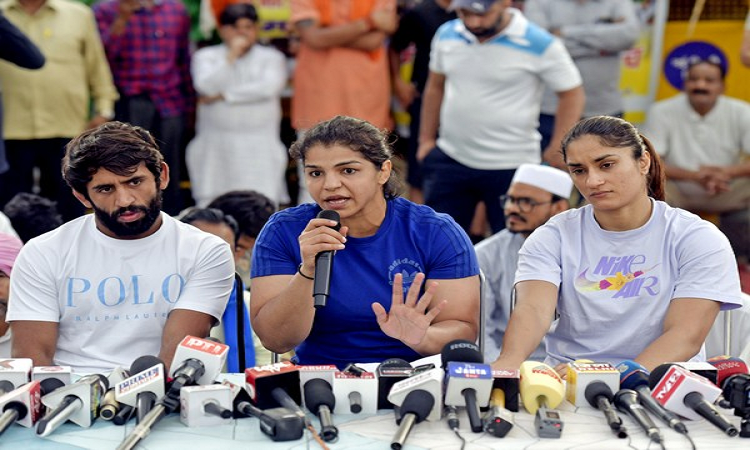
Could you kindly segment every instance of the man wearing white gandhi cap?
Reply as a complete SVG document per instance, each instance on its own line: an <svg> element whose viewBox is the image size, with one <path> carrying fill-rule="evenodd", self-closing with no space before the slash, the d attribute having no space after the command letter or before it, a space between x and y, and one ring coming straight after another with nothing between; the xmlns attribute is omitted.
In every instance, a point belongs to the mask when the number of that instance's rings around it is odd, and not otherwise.
<svg viewBox="0 0 750 450"><path fill-rule="evenodd" d="M486 278L485 296L482 307L485 308L485 341L484 356L486 361L494 361L498 356L502 347L502 341L510 315L514 280L519 251L525 239L537 228L545 223L552 216L569 208L568 200L573 186L572 179L568 173L552 167L532 164L522 164L517 168L507 193L500 198L504 209L506 228L476 245L475 248L480 266ZM533 353L530 359L544 360L546 354L543 341L539 348Z"/></svg>

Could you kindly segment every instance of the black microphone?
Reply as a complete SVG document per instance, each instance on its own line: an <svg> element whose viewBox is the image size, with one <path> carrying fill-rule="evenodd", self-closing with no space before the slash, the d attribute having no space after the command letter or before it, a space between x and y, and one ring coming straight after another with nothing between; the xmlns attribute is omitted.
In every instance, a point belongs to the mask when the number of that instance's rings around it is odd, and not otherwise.
<svg viewBox="0 0 750 450"><path fill-rule="evenodd" d="M330 285L332 273L334 251L322 251L317 254L315 258L315 266L313 290L314 306L316 308L325 307L330 293ZM322 210L316 217L336 221L336 225L331 228L337 231L340 229L340 216L336 211L330 210Z"/></svg>
<svg viewBox="0 0 750 450"><path fill-rule="evenodd" d="M248 416L253 416L259 419L260 430L274 441L290 441L302 438L305 427L305 421L296 412L284 407L279 407L263 410L257 408L247 401L239 401L235 408L240 414Z"/></svg>
<svg viewBox="0 0 750 450"><path fill-rule="evenodd" d="M402 447L414 425L423 421L428 415L434 406L435 400L434 396L427 391L419 389L411 392L406 396L400 408L401 414L401 420L399 428L392 441L391 445L391 449L396 450L401 450Z"/></svg>
<svg viewBox="0 0 750 450"><path fill-rule="evenodd" d="M736 436L738 432L737 428L724 417L714 406L712 402L719 398L722 393L721 389L705 378L694 374L688 370L673 364L662 364L654 369L648 380L653 392L652 396L665 407L687 418L694 419L702 417L731 437Z"/></svg>
<svg viewBox="0 0 750 450"><path fill-rule="evenodd" d="M626 360L616 366L620 372L620 387L624 389L632 389L639 393L639 401L644 407L678 433L684 434L688 433L687 427L674 412L668 410L652 397L651 389L649 387L649 377L650 373L641 365L631 360Z"/></svg>
<svg viewBox="0 0 750 450"><path fill-rule="evenodd" d="M331 386L326 380L319 378L315 378L306 382L304 386L304 396L305 404L309 410L318 416L320 423L320 434L324 441L329 442L336 440L338 437L338 430L334 425L331 416L331 412L335 407L335 398Z"/></svg>
<svg viewBox="0 0 750 450"><path fill-rule="evenodd" d="M444 346L441 352L442 365L446 372L445 404L451 406L465 406L472 431L479 432L484 431L484 425L480 415L479 407L488 405L493 382L491 366L483 364L483 356L476 344L465 340L458 339L450 342Z"/></svg>
<svg viewBox="0 0 750 450"><path fill-rule="evenodd" d="M136 409L136 423L140 423L146 415L154 406L159 397L163 395L165 390L165 380L162 378L155 381L159 384L137 393L136 398L135 405L131 405ZM164 362L159 358L152 355L147 355L137 358L131 365L129 374L138 374L161 364L161 373L163 377Z"/></svg>
<svg viewBox="0 0 750 450"><path fill-rule="evenodd" d="M622 424L622 420L617 414L615 410L612 406L613 394L610 388L606 383L599 381L595 381L586 386L585 391L585 397L591 406L598 409L603 412L606 420L613 433L619 438L627 438L627 433L625 428Z"/></svg>
<svg viewBox="0 0 750 450"><path fill-rule="evenodd" d="M658 429L641 404L639 400L639 393L630 389L620 389L614 396L614 404L618 410L631 416L638 425L643 429L650 440L657 444L662 445L663 439Z"/></svg>

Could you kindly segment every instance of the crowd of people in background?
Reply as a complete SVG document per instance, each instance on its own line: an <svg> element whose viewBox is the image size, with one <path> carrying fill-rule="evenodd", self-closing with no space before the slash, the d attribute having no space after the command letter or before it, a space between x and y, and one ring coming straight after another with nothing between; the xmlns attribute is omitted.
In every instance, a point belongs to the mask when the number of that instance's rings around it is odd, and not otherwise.
<svg viewBox="0 0 750 450"><path fill-rule="evenodd" d="M197 2L185 0L101 0L88 5L76 0L0 0L0 142L0 318L4 319L8 296L6 283L22 243L57 229L20 259L18 274L28 270L31 257L41 259L73 234L81 234L93 246L76 250L101 259L86 224L95 220L115 239L148 238L156 225L175 229L176 240L192 233L169 215L220 238L230 246L240 278L232 289L227 278L216 298L232 290L225 313L182 302L196 310L189 330L198 332L221 319L224 339L243 322L246 359L230 369L248 366L268 348L280 352L296 349L300 361L344 363L329 350L346 341L357 347L388 347L383 335L396 339L390 353L412 358L441 349L446 332L470 339L478 331L471 319L479 305L461 310L431 297L458 289L471 292L480 267L489 279L491 304L485 311L498 325L488 330L492 360L500 355L517 264L528 264L529 249L519 263L519 251L533 231L559 213L591 202L591 187L568 177L570 152L601 131L589 130L569 138L567 154L562 137L582 118L623 117L625 108L619 86L621 53L633 47L640 32L639 13L631 2L616 0L291 0L287 41L273 46L259 37L263 19L251 0L202 0L202 39L196 40ZM694 58L685 69L683 93L652 105L643 130L654 145L632 138L654 155L635 154L636 163L662 156L667 179L665 203L716 219L742 269L750 262L750 103L723 95L727 66L715 58ZM316 248L300 236L322 234L349 248L357 263L373 235L367 227L416 218L453 230L444 242L462 257L447 262L441 248L424 261L410 254L412 267L390 280L407 302L420 304L410 286L431 296L420 308L431 320L419 324L416 338L391 324L412 311L391 313L383 306L357 310L358 317L336 335L318 333L353 311L315 315L312 309L294 317L297 333L290 336L282 324L289 320L291 299L308 286ZM12 315L26 344L20 349L50 363L57 347L56 361L98 370L114 361L108 348L85 348L89 343L73 337L63 318L54 317L55 294L50 293L44 310L19 302ZM87 167L97 179L100 167L112 172L107 185L157 180L156 191L142 195L142 209L121 212L153 219L137 232L118 223L119 207L100 186L65 179ZM357 200L368 189L368 204L357 204L343 223L347 232L334 235L314 217L319 209ZM547 320L533 324L537 341L522 342L510 327L512 347L504 359L516 361L523 352L543 358L543 347L537 347L550 325ZM141 155L147 166L107 160L101 141L133 151L141 144L163 156ZM153 351L188 328L165 322L151 330ZM327 183L340 184L353 192L351 198L326 198ZM63 166L81 148L95 155L80 167ZM552 341L559 363L570 350L558 341L570 330L558 330ZM408 111L411 123L398 135L393 109ZM740 59L750 67L750 13ZM403 224L402 235L382 237L390 245L418 232ZM231 265L218 240L209 241L225 267ZM373 179L359 185L345 177L362 171ZM252 284L256 299L248 309L243 294ZM621 119L607 125L637 136ZM407 189L392 192L391 177L405 181ZM0 353L10 335L0 320ZM92 279L107 276L86 263ZM79 353L82 349L100 357L92 363ZM468 257L461 250L484 239ZM32 323L41 314L53 327ZM125 145L109 135L129 134ZM545 300L536 307L547 311L553 303ZM376 292L391 290L370 280ZM337 149L338 154L321 153L320 147ZM434 212L447 214L451 220L435 219ZM158 251L151 243L137 251ZM26 280L17 289L33 290ZM382 351L363 358L376 361ZM79 219L91 210L95 219ZM392 158L390 140L399 154ZM199 266L200 255L189 256ZM291 208L272 219L275 211Z"/></svg>

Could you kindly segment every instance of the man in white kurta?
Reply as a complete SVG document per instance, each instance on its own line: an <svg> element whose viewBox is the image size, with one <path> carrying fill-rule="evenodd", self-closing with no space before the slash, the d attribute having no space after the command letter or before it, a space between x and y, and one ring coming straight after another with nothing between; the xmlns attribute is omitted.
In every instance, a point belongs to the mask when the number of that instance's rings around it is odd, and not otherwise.
<svg viewBox="0 0 750 450"><path fill-rule="evenodd" d="M269 197L277 205L289 202L285 174L288 163L286 148L280 140L281 106L281 94L287 83L288 77L285 56L276 49L257 44L257 15L253 6L248 4L229 5L220 16L220 34L224 44L199 49L193 57L191 70L195 89L200 94L197 114L196 135L187 147L186 160L191 181L191 190L197 205L203 207L220 195L233 190L255 190Z"/></svg>

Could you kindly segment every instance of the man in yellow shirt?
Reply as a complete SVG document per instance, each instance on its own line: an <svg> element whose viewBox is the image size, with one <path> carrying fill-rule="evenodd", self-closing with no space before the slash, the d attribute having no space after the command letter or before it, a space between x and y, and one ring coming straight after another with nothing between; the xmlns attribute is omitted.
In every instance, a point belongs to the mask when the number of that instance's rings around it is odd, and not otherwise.
<svg viewBox="0 0 750 450"><path fill-rule="evenodd" d="M60 163L66 143L85 129L96 126L113 117L114 102L118 97L91 10L85 5L64 0L2 0L0 7L5 16L35 43L46 57L46 64L41 70L29 71L0 61L0 82L4 87L3 103L5 109L4 122L7 156L10 169L0 177L0 207L18 192L31 192L33 187L33 168L39 167L41 195L57 201L60 210L66 220L81 214L82 210L70 193L61 176Z"/></svg>

